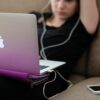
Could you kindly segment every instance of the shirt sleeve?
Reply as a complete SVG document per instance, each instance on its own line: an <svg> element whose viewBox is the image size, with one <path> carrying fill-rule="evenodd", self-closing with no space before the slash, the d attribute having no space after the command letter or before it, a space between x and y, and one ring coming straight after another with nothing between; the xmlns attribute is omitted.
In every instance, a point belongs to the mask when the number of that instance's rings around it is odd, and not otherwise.
<svg viewBox="0 0 100 100"><path fill-rule="evenodd" d="M79 23L75 31L75 33L78 35L76 35L80 40L82 42L86 44L89 43L94 39L95 39L96 33L96 32L92 34L87 31L81 20L79 20Z"/></svg>
<svg viewBox="0 0 100 100"><path fill-rule="evenodd" d="M79 30L82 34L83 32L83 36L86 36L93 39L95 37L96 33L95 31L93 34L92 34L87 31L84 25L80 19L79 24L80 25L78 25L80 29Z"/></svg>

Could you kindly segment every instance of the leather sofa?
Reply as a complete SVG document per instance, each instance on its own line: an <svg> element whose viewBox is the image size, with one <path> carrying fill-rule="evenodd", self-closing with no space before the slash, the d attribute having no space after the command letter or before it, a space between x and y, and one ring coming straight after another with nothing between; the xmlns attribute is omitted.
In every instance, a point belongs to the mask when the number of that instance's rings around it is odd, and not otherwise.
<svg viewBox="0 0 100 100"><path fill-rule="evenodd" d="M100 96L96 96L89 93L88 90L85 89L87 84L100 84L100 26L99 28L98 26L97 35L91 46L89 48L83 55L79 61L73 72L70 76L70 80L75 84L68 90L66 90L63 92L54 97L51 98L51 100L87 100L91 99L93 100L97 99L95 100L100 100ZM37 11L39 12L44 6L48 1L49 0L0 0L0 12L16 12L16 13L20 12L27 13L33 11ZM97 0L98 9L100 9L100 0ZM100 13L100 10L99 11Z"/></svg>

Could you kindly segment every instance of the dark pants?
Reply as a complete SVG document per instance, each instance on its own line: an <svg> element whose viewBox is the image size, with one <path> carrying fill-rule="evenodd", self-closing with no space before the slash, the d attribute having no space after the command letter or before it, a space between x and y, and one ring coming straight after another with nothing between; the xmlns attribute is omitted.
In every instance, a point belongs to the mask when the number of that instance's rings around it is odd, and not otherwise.
<svg viewBox="0 0 100 100"><path fill-rule="evenodd" d="M42 83L36 86L32 86L34 87L32 89L29 83L22 82L18 80L2 76L0 76L0 98L4 97L2 98L5 100L6 98L13 100L11 99L16 100L21 100L19 99L26 100L46 100L43 95L43 87L44 83ZM60 92L64 90L68 87L68 84L64 81L58 76L57 75L57 80L56 78L55 82L51 83L46 86L46 94L48 97L51 96L55 95L55 94ZM48 80L52 80L54 76L55 75L51 74Z"/></svg>

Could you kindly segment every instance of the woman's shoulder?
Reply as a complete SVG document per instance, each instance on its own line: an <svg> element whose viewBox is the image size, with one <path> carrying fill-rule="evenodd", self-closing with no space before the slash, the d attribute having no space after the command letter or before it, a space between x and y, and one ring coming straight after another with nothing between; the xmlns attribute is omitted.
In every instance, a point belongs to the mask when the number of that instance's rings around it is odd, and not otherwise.
<svg viewBox="0 0 100 100"><path fill-rule="evenodd" d="M76 36L81 38L82 39L86 41L93 40L96 36L96 31L94 34L90 34L85 27L83 23L79 17L78 21L79 20L76 28L74 32L75 32Z"/></svg>
<svg viewBox="0 0 100 100"><path fill-rule="evenodd" d="M31 12L29 12L29 14L33 14L36 15L36 16L38 20L41 16L41 13L33 11Z"/></svg>
<svg viewBox="0 0 100 100"><path fill-rule="evenodd" d="M77 13L76 14L72 16L72 20L71 21L73 20L74 25L77 24L76 31L77 32L84 35L84 36L95 37L96 33L95 31L94 34L89 33L83 23L80 18L80 14L78 13Z"/></svg>

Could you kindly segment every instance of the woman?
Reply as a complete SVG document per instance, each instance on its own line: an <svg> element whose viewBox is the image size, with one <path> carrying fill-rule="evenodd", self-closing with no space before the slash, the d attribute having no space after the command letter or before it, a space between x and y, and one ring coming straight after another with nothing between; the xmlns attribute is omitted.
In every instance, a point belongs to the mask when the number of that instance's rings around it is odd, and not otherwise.
<svg viewBox="0 0 100 100"><path fill-rule="evenodd" d="M68 78L68 76L71 72L71 71L85 50L87 49L94 38L98 23L99 17L97 8L96 4L96 0L50 0L51 9L51 13L45 13L44 15L44 19L41 19L41 14L39 13L35 13L34 11L34 14L36 14L38 21L39 44L40 52L40 57L43 59L49 59L53 60L66 61L66 65L59 68L57 70L63 77ZM2 93L1 95L1 97L3 93L8 94L10 95L7 97L11 99L12 95L16 97L14 99L18 100L19 98L22 99L26 99L26 98L31 100L32 99L41 100L45 100L44 96L42 91L44 83L42 83L32 88L30 88L30 86L26 84L24 84L16 80L3 77L0 78L1 87L0 89ZM67 83L58 75L56 80L50 84L48 84L46 92L47 96L52 96L59 92L60 92L67 88ZM52 80L54 76L54 73L51 73L49 77L49 80ZM8 92L9 88L11 91L11 93ZM53 91L51 90L52 88L53 90ZM62 88L57 88L60 87Z"/></svg>

